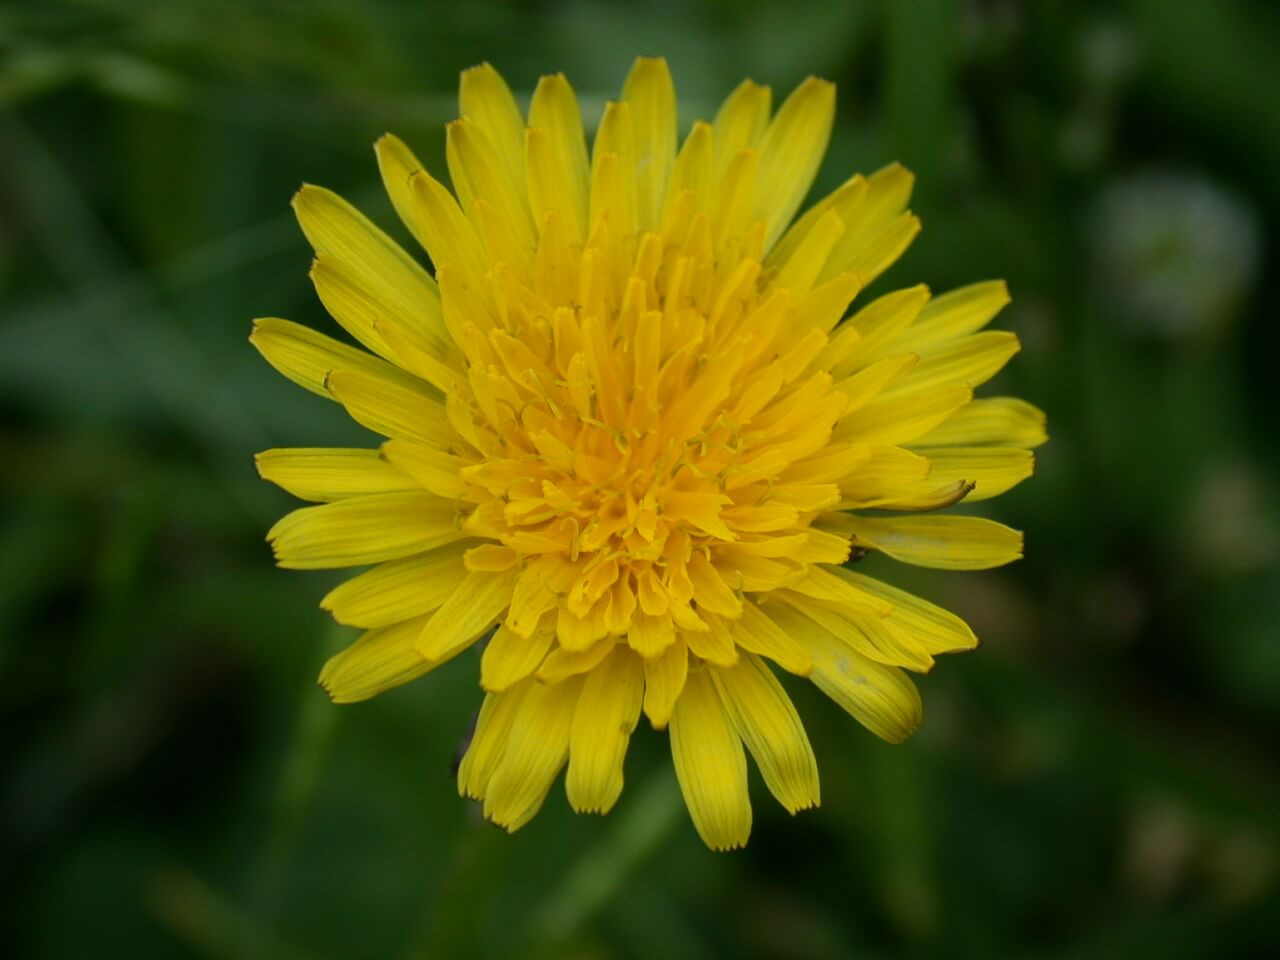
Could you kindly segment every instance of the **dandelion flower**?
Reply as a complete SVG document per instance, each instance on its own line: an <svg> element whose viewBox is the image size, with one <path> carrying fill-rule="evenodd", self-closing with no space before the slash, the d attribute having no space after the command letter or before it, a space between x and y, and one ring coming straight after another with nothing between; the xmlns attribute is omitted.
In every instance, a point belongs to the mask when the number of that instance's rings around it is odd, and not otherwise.
<svg viewBox="0 0 1280 960"><path fill-rule="evenodd" d="M292 204L316 255L311 275L323 305L365 351L280 319L257 320L251 340L272 366L385 439L376 449L274 449L257 456L260 475L314 505L287 514L268 533L279 566L303 569L369 567L325 596L321 607L364 634L325 665L319 681L336 702L360 701L425 674L485 639L478 677L485 696L457 781L495 823L513 831L533 818L563 768L571 808L604 814L619 800L628 741L643 712L654 729L668 728L677 778L697 832L712 849L741 847L751 830L746 753L777 800L791 813L819 804L819 777L811 745L775 669L808 679L878 737L900 742L921 723L921 699L905 671L928 671L936 655L975 647L975 635L952 613L843 565L871 549L902 562L946 569L992 568L1021 556L1021 534L988 519L933 511L1000 494L1032 473L1031 448L1045 439L1042 413L1017 399L972 396L1020 347L1013 333L980 332L1009 299L1003 282L980 283L934 298L924 285L882 295L845 319L857 294L902 254L921 226L906 208L913 179L900 165L853 177L796 219L825 151L834 118L834 86L809 78L774 113L769 88L746 81L678 144L675 91L664 60L640 58L602 117L589 153L575 93L561 74L541 79L525 117L498 72L485 64L462 74L459 118L447 127L448 189L390 134L374 147L392 205L434 266L434 274L337 195L304 185Z"/></svg>

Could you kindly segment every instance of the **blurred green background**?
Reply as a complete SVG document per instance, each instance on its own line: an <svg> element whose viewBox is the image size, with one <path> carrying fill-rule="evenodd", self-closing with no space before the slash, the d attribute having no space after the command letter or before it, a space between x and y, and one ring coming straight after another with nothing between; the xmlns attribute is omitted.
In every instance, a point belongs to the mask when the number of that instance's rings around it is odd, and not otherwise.
<svg viewBox="0 0 1280 960"><path fill-rule="evenodd" d="M787 2L361 2L357 0L6 0L0 4L0 404L0 951L10 957L411 958L494 957L1259 957L1280 944L1280 519L1274 494L1280 457L1276 233L1280 217L1280 8L1241 0ZM567 71L593 122L638 53L667 55L677 80L684 128L748 74L783 94L810 72L839 82L838 124L818 190L898 158L916 170L924 235L877 289L927 280L935 289L1007 276L1015 301L998 322L1022 335L1025 350L991 392L1021 394L1049 411L1051 436L1035 479L992 505L993 514L1027 531L1028 559L991 574L942 574L868 565L966 615L986 644L923 677L927 723L908 745L886 747L804 684L792 683L822 767L824 807L790 819L753 779L757 827L746 852L718 856L702 848L675 796L665 735L636 735L621 804L605 819L572 816L558 786L533 824L508 838L457 797L448 768L479 699L474 657L365 705L334 708L313 682L322 661L350 638L315 606L339 574L275 571L262 534L291 501L255 478L250 455L269 446L364 442L340 411L276 376L246 343L250 317L279 314L333 332L306 279L310 255L287 204L302 179L334 187L391 227L370 144L393 129L439 172L460 68L489 59L525 98L542 72Z"/></svg>

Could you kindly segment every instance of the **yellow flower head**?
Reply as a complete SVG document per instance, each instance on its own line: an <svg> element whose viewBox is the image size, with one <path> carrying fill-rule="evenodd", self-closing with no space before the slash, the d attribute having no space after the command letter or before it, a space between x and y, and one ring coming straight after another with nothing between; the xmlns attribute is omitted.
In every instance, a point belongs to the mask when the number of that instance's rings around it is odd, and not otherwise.
<svg viewBox="0 0 1280 960"><path fill-rule="evenodd" d="M791 812L819 803L818 768L798 715L767 661L811 681L878 736L898 742L919 726L922 704L904 670L927 671L936 654L975 647L974 634L953 614L843 566L853 551L879 550L898 561L951 569L991 568L1020 556L1021 535L990 520L929 512L1001 493L1030 474L1044 416L1015 398L972 399L1019 347L1012 333L980 331L1009 299L1003 282L977 284L934 299L923 286L886 294L842 321L857 293L902 254L921 226L906 208L913 178L900 165L851 179L795 220L824 154L834 118L834 86L810 78L773 113L769 88L746 81L678 146L675 92L664 60L639 59L587 149L578 103L563 75L542 78L525 118L499 74L486 64L463 73L460 118L448 126L449 191L390 134L375 145L384 184L399 215L435 265L435 275L331 191L305 185L293 203L316 257L311 275L322 302L367 353L281 319L258 320L250 340L286 378L342 404L355 420L387 439L378 449L279 449L258 455L261 475L314 505L287 514L268 534L281 567L370 566L321 601L338 621L368 631L325 665L320 681L336 702L359 701L424 674L488 636L479 667L485 702L459 774L460 791L483 802L486 817L513 831L533 818L565 762L568 800L578 812L608 812L622 792L625 750L642 710L655 728L669 727L676 772L697 831L713 849L744 845L751 826L744 745L776 798Z"/></svg>

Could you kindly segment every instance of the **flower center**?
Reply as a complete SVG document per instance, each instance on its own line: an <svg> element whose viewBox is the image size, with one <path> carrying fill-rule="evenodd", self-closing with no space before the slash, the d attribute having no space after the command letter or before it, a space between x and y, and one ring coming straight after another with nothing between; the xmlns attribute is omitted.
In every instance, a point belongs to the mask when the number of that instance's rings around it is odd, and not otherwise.
<svg viewBox="0 0 1280 960"><path fill-rule="evenodd" d="M716 235L706 214L686 211L661 233L614 235L604 217L584 246L549 249L527 276L499 265L492 278L493 309L480 310L446 265L439 272L445 315L466 347L470 398L449 413L453 424L481 457L460 469L477 506L465 523L474 535L500 541L509 552L492 562L535 564L558 616L560 643L634 631L637 621L656 621L656 630L707 630L705 613L736 618L741 609L740 592L782 582L803 567L807 530L813 510L839 500L833 484L779 483L790 465L823 447L844 401L816 361L828 337L814 326L806 296L763 265L764 224L757 220Z"/></svg>

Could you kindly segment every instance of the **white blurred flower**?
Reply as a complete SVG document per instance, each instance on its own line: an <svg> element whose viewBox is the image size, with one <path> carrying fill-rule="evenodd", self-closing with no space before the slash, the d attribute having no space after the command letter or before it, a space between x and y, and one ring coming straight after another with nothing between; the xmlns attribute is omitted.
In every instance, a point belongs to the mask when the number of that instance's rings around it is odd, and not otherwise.
<svg viewBox="0 0 1280 960"><path fill-rule="evenodd" d="M1095 251L1104 294L1135 333L1175 339L1208 332L1226 323L1251 286L1259 259L1260 232L1256 215L1241 199L1199 175L1152 171L1127 178L1105 189L1097 202L1093 224L1097 243Z"/></svg>

